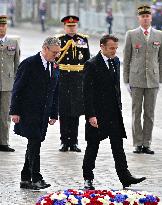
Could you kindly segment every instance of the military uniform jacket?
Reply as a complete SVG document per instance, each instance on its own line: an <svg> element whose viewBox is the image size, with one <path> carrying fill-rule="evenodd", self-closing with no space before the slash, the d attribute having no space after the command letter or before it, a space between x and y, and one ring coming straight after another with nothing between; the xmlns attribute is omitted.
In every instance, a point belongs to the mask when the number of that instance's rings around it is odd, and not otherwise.
<svg viewBox="0 0 162 205"><path fill-rule="evenodd" d="M59 91L59 115L62 116L66 115L71 116L79 116L83 114L84 114L83 95L83 66L84 64L90 57L89 47L87 38L83 35L77 34L72 37L66 34L59 37L61 41L61 46L62 50L59 61L60 72Z"/></svg>
<svg viewBox="0 0 162 205"><path fill-rule="evenodd" d="M11 91L13 86L15 74L19 64L20 55L20 51L19 46L17 40L11 39L7 37L6 36L5 42L1 45L0 46L0 91Z"/></svg>
<svg viewBox="0 0 162 205"><path fill-rule="evenodd" d="M124 81L125 83L129 83L131 87L148 88L154 88L159 87L159 82L162 83L162 32L157 30L153 28L151 28L150 35L148 41L146 40L141 28L140 27L133 30L128 31L126 35L126 38L124 52L123 67L124 71L123 73Z"/></svg>
<svg viewBox="0 0 162 205"><path fill-rule="evenodd" d="M120 83L120 62L117 56L114 60L115 70L112 76L112 73L105 63L100 53L99 52L96 56L89 60L85 64L84 75L84 94L85 112L86 122L85 133L85 137L87 141L93 141L96 139L103 140L109 136L113 137L126 138L126 134L124 126L123 121L121 110L121 106ZM90 125L89 120L90 117L96 117L98 124L98 128L95 128ZM116 79L114 82L114 78Z"/></svg>
<svg viewBox="0 0 162 205"><path fill-rule="evenodd" d="M22 61L17 72L16 77L13 88L11 102L10 111L10 115L20 115L20 122L15 124L14 128L14 132L19 135L28 138L37 138L43 141L45 137L48 125L49 117L53 119L58 119L58 87L59 69L53 67L51 70L51 77L47 79L45 69L41 60L40 53L37 54Z"/></svg>

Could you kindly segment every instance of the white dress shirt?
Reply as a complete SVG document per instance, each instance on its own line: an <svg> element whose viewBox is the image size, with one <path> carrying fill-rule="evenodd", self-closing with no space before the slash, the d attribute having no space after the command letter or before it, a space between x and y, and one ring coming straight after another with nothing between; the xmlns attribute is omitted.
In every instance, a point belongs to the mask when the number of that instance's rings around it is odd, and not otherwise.
<svg viewBox="0 0 162 205"><path fill-rule="evenodd" d="M40 51L40 55L43 65L46 71L47 67L47 62L48 62L43 56L41 52ZM51 75L51 63L49 61L49 67L50 77Z"/></svg>
<svg viewBox="0 0 162 205"><path fill-rule="evenodd" d="M145 29L140 26L141 30L143 31L143 34L147 40L149 39L151 30L151 25L148 29L147 28L148 33L147 37L144 33L146 30L146 29Z"/></svg>
<svg viewBox="0 0 162 205"><path fill-rule="evenodd" d="M102 57L105 62L105 63L107 66L109 70L108 60L110 58L107 58L104 54L103 56L102 52L100 52Z"/></svg>

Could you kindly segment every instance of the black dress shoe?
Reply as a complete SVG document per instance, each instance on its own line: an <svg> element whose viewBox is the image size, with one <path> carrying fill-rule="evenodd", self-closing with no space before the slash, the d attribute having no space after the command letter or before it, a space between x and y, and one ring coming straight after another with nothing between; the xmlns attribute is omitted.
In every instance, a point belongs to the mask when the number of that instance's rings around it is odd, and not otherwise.
<svg viewBox="0 0 162 205"><path fill-rule="evenodd" d="M47 188L51 186L52 185L47 183L43 180L39 180L38 182L34 183L32 183L32 189L36 190L43 189Z"/></svg>
<svg viewBox="0 0 162 205"><path fill-rule="evenodd" d="M143 151L142 146L136 146L134 151L133 152L133 153L137 153L138 154L143 153Z"/></svg>
<svg viewBox="0 0 162 205"><path fill-rule="evenodd" d="M85 180L84 183L84 189L87 190L95 190L95 187L93 185L93 180Z"/></svg>
<svg viewBox="0 0 162 205"><path fill-rule="evenodd" d="M148 154L154 154L154 151L149 148L151 147L143 147L142 151L143 149L143 153Z"/></svg>
<svg viewBox="0 0 162 205"><path fill-rule="evenodd" d="M79 145L75 144L70 146L70 151L77 152L81 152L81 149L77 146Z"/></svg>
<svg viewBox="0 0 162 205"><path fill-rule="evenodd" d="M64 152L68 151L68 145L64 144L61 144L61 146L59 150L60 152Z"/></svg>
<svg viewBox="0 0 162 205"><path fill-rule="evenodd" d="M141 182L145 180L146 178L147 177L136 178L132 176L130 176L126 179L125 180L123 183L122 181L123 189L130 186L132 184L136 184Z"/></svg>
<svg viewBox="0 0 162 205"><path fill-rule="evenodd" d="M12 148L8 145L0 145L0 151L9 152L14 152L16 150Z"/></svg>
<svg viewBox="0 0 162 205"><path fill-rule="evenodd" d="M21 181L20 184L20 188L28 189L32 189L32 182L30 181Z"/></svg>

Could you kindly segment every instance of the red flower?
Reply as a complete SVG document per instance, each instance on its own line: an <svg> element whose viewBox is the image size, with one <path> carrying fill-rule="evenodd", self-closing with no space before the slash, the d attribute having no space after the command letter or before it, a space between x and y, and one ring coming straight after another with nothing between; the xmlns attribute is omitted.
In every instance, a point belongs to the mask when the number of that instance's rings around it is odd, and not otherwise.
<svg viewBox="0 0 162 205"><path fill-rule="evenodd" d="M57 63L53 63L53 67L54 69L58 69L59 65Z"/></svg>
<svg viewBox="0 0 162 205"><path fill-rule="evenodd" d="M136 43L134 47L136 48L134 49L138 49L142 47L143 46L139 43Z"/></svg>

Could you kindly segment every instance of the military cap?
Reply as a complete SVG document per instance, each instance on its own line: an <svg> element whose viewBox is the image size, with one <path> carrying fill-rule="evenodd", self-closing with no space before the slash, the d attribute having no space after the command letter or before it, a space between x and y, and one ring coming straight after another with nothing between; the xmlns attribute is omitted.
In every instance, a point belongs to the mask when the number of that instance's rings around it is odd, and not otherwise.
<svg viewBox="0 0 162 205"><path fill-rule="evenodd" d="M79 21L79 17L72 15L68 15L70 16L66 16L61 19L61 23L62 22L67 25L76 25Z"/></svg>
<svg viewBox="0 0 162 205"><path fill-rule="evenodd" d="M0 15L0 24L7 24L7 16L5 15Z"/></svg>
<svg viewBox="0 0 162 205"><path fill-rule="evenodd" d="M138 7L137 12L138 10L138 15L147 14L151 14L151 7L148 5L142 5Z"/></svg>

